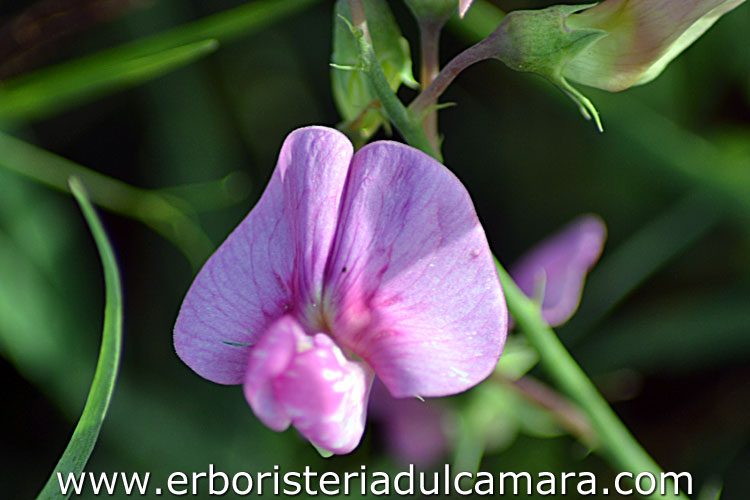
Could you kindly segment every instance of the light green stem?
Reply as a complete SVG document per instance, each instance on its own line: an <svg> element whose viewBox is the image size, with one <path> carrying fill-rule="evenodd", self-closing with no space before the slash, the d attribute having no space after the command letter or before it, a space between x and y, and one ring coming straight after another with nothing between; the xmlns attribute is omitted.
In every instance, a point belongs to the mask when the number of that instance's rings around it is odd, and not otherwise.
<svg viewBox="0 0 750 500"><path fill-rule="evenodd" d="M555 383L577 403L587 416L596 433L601 452L605 455L618 470L631 472L635 476L643 472L649 472L658 476L662 471L629 431L597 390L591 381L562 344L553 330L544 322L539 305L527 297L518 287L502 266L497 261L497 268L509 310L533 347L538 351L541 363ZM674 495L660 496L658 490L649 497L654 499L673 498L687 499L682 495ZM667 490L673 489L671 483Z"/></svg>
<svg viewBox="0 0 750 500"><path fill-rule="evenodd" d="M81 166L71 161L9 135L0 132L0 165L43 184L68 192L68 177L77 177L89 188L93 202L110 211L136 219L153 229L177 246L188 258L194 267L199 267L214 248L213 244L200 227L179 207L168 197L150 190L138 188Z"/></svg>
<svg viewBox="0 0 750 500"><path fill-rule="evenodd" d="M440 153L434 150L423 129L421 117L416 116L407 109L392 90L382 69L378 63L371 44L367 40L362 30L352 26L352 32L357 39L360 59L362 69L367 77L370 88L373 93L381 102L384 113L390 122L394 125L409 144L421 150L440 161L443 161Z"/></svg>

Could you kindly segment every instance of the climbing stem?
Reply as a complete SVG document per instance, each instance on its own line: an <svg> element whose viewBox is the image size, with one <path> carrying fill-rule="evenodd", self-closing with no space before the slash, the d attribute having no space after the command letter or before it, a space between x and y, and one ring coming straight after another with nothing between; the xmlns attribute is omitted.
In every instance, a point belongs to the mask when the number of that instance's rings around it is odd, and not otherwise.
<svg viewBox="0 0 750 500"><path fill-rule="evenodd" d="M87 187L93 202L108 210L140 221L153 229L177 246L188 258L195 268L201 265L214 246L202 229L181 206L177 200L154 190L138 188L85 167L0 131L0 168L6 168L38 182L63 191L69 191L68 178L73 177L79 178Z"/></svg>
<svg viewBox="0 0 750 500"><path fill-rule="evenodd" d="M409 111L392 90L382 69L375 56L372 45L368 40L361 28L354 26L350 26L353 34L357 40L361 69L367 77L368 85L373 93L381 103L383 111L388 119L397 129L409 144L442 161L440 153L433 148L423 130L420 117Z"/></svg>
<svg viewBox="0 0 750 500"><path fill-rule="evenodd" d="M426 112L437 103L438 99L460 73L468 67L480 61L490 58L492 55L486 43L479 42L460 53L449 62L436 76L431 82L412 102L409 106L409 110L416 115L421 115Z"/></svg>
<svg viewBox="0 0 750 500"><path fill-rule="evenodd" d="M617 470L631 472L634 477L643 472L653 473L660 481L661 469L637 441L597 390L591 381L560 341L556 334L543 320L539 305L527 297L518 287L500 263L496 261L498 272L509 310L533 347L538 351L541 363L554 383L574 401L586 415L595 432L600 452L608 459ZM660 496L658 488L649 498L657 499L670 498L687 499L684 495L674 493L671 481L666 487L668 496Z"/></svg>
<svg viewBox="0 0 750 500"><path fill-rule="evenodd" d="M426 89L439 73L439 45L440 35L444 21L440 20L436 21L428 19L419 21L421 58L420 83L422 89ZM437 118L437 100L428 103L427 109L432 108L424 114L423 121L423 128L428 139L435 150L439 150L439 138Z"/></svg>

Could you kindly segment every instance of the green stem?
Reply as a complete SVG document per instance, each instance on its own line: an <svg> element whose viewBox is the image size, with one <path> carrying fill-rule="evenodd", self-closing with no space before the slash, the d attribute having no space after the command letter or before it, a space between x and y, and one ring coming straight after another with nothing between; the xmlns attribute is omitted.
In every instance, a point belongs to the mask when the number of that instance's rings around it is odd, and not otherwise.
<svg viewBox="0 0 750 500"><path fill-rule="evenodd" d="M542 365L557 384L569 397L575 401L587 416L596 433L601 450L617 469L631 472L636 476L643 471L658 475L663 471L637 441L607 403L584 372L559 340L554 331L544 322L539 305L527 297L518 287L499 262L496 262L499 275L509 310L533 347L538 351ZM670 498L687 499L682 495L660 496L658 490L648 497L655 499Z"/></svg>
<svg viewBox="0 0 750 500"><path fill-rule="evenodd" d="M370 88L373 93L381 102L383 111L390 122L397 128L408 144L419 149L442 162L441 154L434 150L422 127L421 118L416 116L407 109L392 90L382 69L378 63L371 44L367 40L361 29L352 26L352 32L357 40L362 69L367 77Z"/></svg>
<svg viewBox="0 0 750 500"><path fill-rule="evenodd" d="M177 246L188 258L193 266L197 268L215 247L200 227L184 211L163 195L144 189L138 188L78 165L71 161L6 134L0 132L0 165L36 181L62 191L69 192L68 177L78 177L90 190L92 200L98 205L110 211L136 219L150 227Z"/></svg>
<svg viewBox="0 0 750 500"><path fill-rule="evenodd" d="M420 76L420 85L422 89L426 89L439 73L439 46L440 34L445 21L441 20L437 21L420 19L418 23L420 34L421 65ZM428 139L435 150L439 150L439 137L437 117L437 98L427 107L432 109L425 114L423 120L423 128Z"/></svg>
<svg viewBox="0 0 750 500"><path fill-rule="evenodd" d="M427 87L413 100L408 109L415 115L419 115L430 112L430 108L435 106L439 98L458 75L468 67L476 63L489 58L493 55L482 41L465 50L455 57L441 70Z"/></svg>

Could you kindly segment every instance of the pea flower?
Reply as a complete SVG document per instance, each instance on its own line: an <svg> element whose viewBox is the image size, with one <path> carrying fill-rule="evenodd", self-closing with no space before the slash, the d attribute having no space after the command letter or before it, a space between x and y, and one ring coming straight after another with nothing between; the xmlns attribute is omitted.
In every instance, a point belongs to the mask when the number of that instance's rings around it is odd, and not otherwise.
<svg viewBox="0 0 750 500"><path fill-rule="evenodd" d="M599 216L585 215L574 220L557 233L546 239L526 253L510 269L510 273L516 283L525 294L531 297L538 295L537 291L542 287L542 315L550 326L558 326L566 322L576 311L580 302L586 275L596 263L602 251L606 237L606 228Z"/></svg>
<svg viewBox="0 0 750 500"><path fill-rule="evenodd" d="M632 86L649 82L658 76L670 62L698 38L723 15L741 4L745 0L605 0L592 8L567 17L565 23L568 30L600 29L606 34L569 61L562 73L569 79L586 85L612 91L620 91Z"/></svg>
<svg viewBox="0 0 750 500"><path fill-rule="evenodd" d="M245 397L257 417L272 430L281 431L292 425L317 447L342 455L355 449L364 431L367 401L375 374L395 398L436 397L462 392L483 380L494 369L505 341L507 312L490 250L468 194L454 175L432 158L406 145L385 141L372 143L353 154L351 143L340 132L319 126L294 130L284 142L275 171L259 202L199 271L182 304L173 332L177 355L200 376L219 384L243 384Z"/></svg>

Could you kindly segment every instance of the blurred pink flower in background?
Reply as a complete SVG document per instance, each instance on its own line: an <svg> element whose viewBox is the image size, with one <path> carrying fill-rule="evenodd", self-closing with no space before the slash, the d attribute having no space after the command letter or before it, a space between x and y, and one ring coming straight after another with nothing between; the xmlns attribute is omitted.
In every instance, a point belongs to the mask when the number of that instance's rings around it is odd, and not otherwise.
<svg viewBox="0 0 750 500"><path fill-rule="evenodd" d="M603 222L598 216L586 215L578 218L527 252L510 268L510 273L516 283L527 296L535 298L535 291L542 285L542 315L549 325L556 326L563 324L574 314L580 302L586 275L598 260L603 248L606 237L606 228Z"/></svg>
<svg viewBox="0 0 750 500"><path fill-rule="evenodd" d="M371 417L380 424L385 447L396 460L403 464L413 464L419 468L426 468L438 461L449 451L450 445L449 431L452 425L450 407L441 405L439 400L421 401L415 398L395 399L382 384L376 381L373 387L370 412Z"/></svg>

